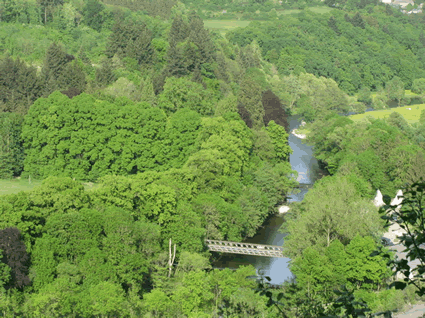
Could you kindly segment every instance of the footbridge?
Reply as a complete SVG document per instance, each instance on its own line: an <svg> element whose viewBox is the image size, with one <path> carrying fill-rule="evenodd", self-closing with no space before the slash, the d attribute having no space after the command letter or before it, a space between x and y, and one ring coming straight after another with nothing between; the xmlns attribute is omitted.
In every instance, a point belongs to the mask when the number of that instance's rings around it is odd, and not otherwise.
<svg viewBox="0 0 425 318"><path fill-rule="evenodd" d="M212 240L204 240L210 251L229 253L259 256L274 257L283 257L283 250L282 246L267 245L252 243L242 243L226 241Z"/></svg>

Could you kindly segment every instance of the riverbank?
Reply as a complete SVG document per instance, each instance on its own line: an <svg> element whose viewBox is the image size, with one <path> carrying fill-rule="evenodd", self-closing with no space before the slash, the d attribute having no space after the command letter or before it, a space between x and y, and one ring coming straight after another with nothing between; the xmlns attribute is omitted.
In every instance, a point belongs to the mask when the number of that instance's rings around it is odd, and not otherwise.
<svg viewBox="0 0 425 318"><path fill-rule="evenodd" d="M298 172L298 176L297 181L304 185L312 185L323 176L323 172L320 170L318 162L314 157L314 153L311 145L307 145L296 132L297 129L302 129L300 121L300 116L295 115L288 118L289 122L289 130L288 143L293 151L289 159L292 169ZM267 276L271 278L270 284L279 285L293 277L288 265L290 258L283 258L245 255L231 254L225 254L213 264L214 267L227 268L236 268L250 264ZM287 212L291 202L302 201L304 196L311 187L294 188L294 193L290 193L287 198L287 203L284 203L279 212L284 212L281 214L278 213L268 218L254 237L244 240L244 243L254 243L258 244L282 246L284 241L286 234L280 231L281 226L285 221L285 211Z"/></svg>

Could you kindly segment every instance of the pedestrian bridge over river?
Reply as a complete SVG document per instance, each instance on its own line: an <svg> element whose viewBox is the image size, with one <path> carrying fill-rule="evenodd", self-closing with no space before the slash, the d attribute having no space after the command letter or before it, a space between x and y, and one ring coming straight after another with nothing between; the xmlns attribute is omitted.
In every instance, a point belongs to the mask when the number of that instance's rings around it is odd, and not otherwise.
<svg viewBox="0 0 425 318"><path fill-rule="evenodd" d="M252 243L242 243L226 241L212 240L205 240L206 243L210 251L229 253L238 254L250 255L272 257L283 257L283 249L281 246L267 245Z"/></svg>

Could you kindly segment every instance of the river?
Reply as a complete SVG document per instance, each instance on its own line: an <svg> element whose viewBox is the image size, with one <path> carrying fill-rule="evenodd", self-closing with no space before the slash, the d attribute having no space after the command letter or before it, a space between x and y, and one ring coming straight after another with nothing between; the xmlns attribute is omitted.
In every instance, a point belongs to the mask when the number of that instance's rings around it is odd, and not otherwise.
<svg viewBox="0 0 425 318"><path fill-rule="evenodd" d="M292 169L298 171L298 181L302 184L309 185L300 189L299 193L295 194L290 194L289 202L301 201L308 190L323 174L319 167L317 160L313 156L313 147L303 143L302 139L290 134L288 140L289 144L293 151L290 157L290 162ZM289 258L278 258L231 254L225 254L219 260L214 263L214 267L223 268L236 268L243 265L253 264L257 270L261 270L263 274L270 277L272 284L280 284L293 276L288 267ZM282 246L284 240L285 234L278 231L285 220L283 215L275 215L267 220L263 226L254 237L246 240L245 242L257 243ZM300 123L298 115L289 117L291 131L299 127Z"/></svg>

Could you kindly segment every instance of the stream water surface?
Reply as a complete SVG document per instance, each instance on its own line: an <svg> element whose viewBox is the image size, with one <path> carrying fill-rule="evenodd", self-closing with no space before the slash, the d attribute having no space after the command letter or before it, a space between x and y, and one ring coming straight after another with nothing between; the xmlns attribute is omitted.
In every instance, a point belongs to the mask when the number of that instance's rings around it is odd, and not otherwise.
<svg viewBox="0 0 425 318"><path fill-rule="evenodd" d="M290 162L292 169L298 172L298 181L305 186L300 188L298 193L289 195L288 202L301 201L308 190L323 174L319 167L318 162L313 156L313 147L303 143L302 139L290 134L288 140L293 152L290 156ZM219 260L214 263L214 267L223 268L236 268L242 265L252 264L257 270L261 270L265 275L271 277L271 284L280 284L293 276L288 267L289 258L277 258L256 256L232 254L224 254ZM267 220L263 226L254 237L246 240L245 242L282 246L284 241L285 234L278 231L285 220L284 215L275 215ZM290 130L296 129L301 125L298 116L290 116Z"/></svg>

